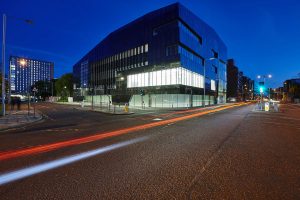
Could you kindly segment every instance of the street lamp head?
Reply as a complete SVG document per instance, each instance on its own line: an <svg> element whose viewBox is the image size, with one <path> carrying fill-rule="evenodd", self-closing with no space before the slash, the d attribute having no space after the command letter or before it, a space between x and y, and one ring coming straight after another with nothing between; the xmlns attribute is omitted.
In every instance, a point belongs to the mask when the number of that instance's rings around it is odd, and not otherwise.
<svg viewBox="0 0 300 200"><path fill-rule="evenodd" d="M20 64L21 66L25 66L26 64L26 60L22 59L21 61L20 59Z"/></svg>
<svg viewBox="0 0 300 200"><path fill-rule="evenodd" d="M270 74L269 73L268 78L272 78L272 75Z"/></svg>
<svg viewBox="0 0 300 200"><path fill-rule="evenodd" d="M209 61L214 60L217 58L212 57L207 60L211 60Z"/></svg>
<svg viewBox="0 0 300 200"><path fill-rule="evenodd" d="M256 77L259 79L262 77L259 75Z"/></svg>

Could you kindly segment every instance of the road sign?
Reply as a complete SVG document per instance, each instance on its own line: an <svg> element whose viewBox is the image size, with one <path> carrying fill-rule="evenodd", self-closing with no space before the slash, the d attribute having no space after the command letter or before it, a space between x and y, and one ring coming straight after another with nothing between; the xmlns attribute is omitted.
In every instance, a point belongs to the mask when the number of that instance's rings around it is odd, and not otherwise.
<svg viewBox="0 0 300 200"><path fill-rule="evenodd" d="M38 90L38 89L34 87L32 91L35 92L39 91Z"/></svg>

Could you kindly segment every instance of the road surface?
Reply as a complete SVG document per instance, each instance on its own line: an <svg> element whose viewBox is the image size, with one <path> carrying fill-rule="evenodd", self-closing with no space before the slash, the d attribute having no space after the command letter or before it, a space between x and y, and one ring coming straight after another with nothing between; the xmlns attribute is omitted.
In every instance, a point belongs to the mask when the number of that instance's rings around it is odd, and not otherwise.
<svg viewBox="0 0 300 200"><path fill-rule="evenodd" d="M41 104L37 107L47 116L44 121L24 128L7 131L0 133L0 199L300 199L300 108L292 105L282 105L280 113L253 112L253 105L246 105L234 107L216 112L208 112L202 109L192 110L151 112L147 110L143 113L130 115L112 115L93 112L80 111L69 106L50 104ZM156 122L156 126L148 126Z"/></svg>

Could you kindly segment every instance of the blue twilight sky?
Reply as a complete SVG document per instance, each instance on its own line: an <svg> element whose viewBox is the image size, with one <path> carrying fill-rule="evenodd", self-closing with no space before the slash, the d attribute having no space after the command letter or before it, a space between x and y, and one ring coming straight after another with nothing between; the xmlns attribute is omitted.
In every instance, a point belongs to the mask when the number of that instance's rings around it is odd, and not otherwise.
<svg viewBox="0 0 300 200"><path fill-rule="evenodd" d="M175 2L171 0L150 0L146 1L136 0L104 0L0 0L0 14L5 13L9 16L7 20L7 56L11 54L37 58L55 62L55 77L58 77L64 73L72 71L72 66L85 54L108 34L123 25L151 11ZM285 79L295 77L300 71L300 0L180 0L181 3L214 28L228 47L228 58L234 58L238 67L247 75L254 79L259 74L272 74L273 78L269 83L274 87L280 86ZM34 24L30 26L12 17L33 19Z"/></svg>

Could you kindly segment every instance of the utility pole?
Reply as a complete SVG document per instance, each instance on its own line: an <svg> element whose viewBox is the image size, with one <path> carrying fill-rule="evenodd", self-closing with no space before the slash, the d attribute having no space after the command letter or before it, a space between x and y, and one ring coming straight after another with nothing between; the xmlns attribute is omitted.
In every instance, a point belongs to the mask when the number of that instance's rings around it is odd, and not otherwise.
<svg viewBox="0 0 300 200"><path fill-rule="evenodd" d="M94 110L94 86L93 84L92 91L92 110Z"/></svg>
<svg viewBox="0 0 300 200"><path fill-rule="evenodd" d="M204 106L205 108L205 102L206 104L205 100L206 100L205 94L206 96L206 62L204 62L204 80L203 78L204 83L203 87L204 93L204 98L203 96L204 100L203 102L204 102L203 108Z"/></svg>
<svg viewBox="0 0 300 200"><path fill-rule="evenodd" d="M1 109L2 113L2 116L5 116L5 98L6 94L5 77L5 48L6 32L6 16L7 15L3 14L3 30L2 47L2 111Z"/></svg>
<svg viewBox="0 0 300 200"><path fill-rule="evenodd" d="M6 112L5 107L6 87L5 82L5 55L6 37L6 31L7 23L6 25L7 18L6 14L3 14L3 30L2 47L2 111L1 109L2 116L5 116ZM8 97L9 101L8 101L10 104L11 100L11 76L11 68L9 68L9 74L8 78L9 88L9 95ZM32 20L27 19L23 19L10 16L8 17L14 19L23 21L26 23L31 24L33 23Z"/></svg>

